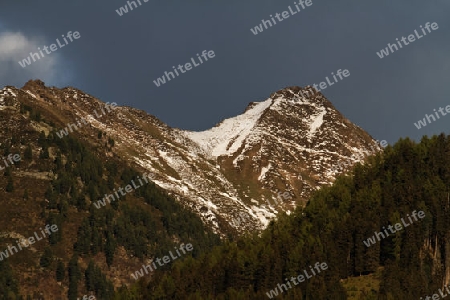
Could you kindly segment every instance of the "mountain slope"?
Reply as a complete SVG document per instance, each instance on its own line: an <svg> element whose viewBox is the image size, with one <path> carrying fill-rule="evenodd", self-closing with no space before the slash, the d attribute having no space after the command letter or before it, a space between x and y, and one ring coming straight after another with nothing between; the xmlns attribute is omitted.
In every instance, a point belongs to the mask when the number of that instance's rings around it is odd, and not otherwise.
<svg viewBox="0 0 450 300"><path fill-rule="evenodd" d="M74 300L87 294L95 294L97 299L112 299L116 288L133 283L134 279L130 276L145 263L183 244L191 243L194 247L193 256L220 242L219 237L206 227L199 217L144 177L145 172L133 168L114 153L114 139L98 131L94 139L89 138L89 126L78 128L86 134L71 133L60 139L54 129L63 125L60 120L65 116L53 108L50 97L58 94L57 90L46 89L37 94L30 94L22 90L6 88L0 94L2 106L0 110L0 206L0 298L13 299L18 295L32 299L67 299ZM42 239L42 233L46 225L55 225L57 231ZM109 202L100 206L98 202L105 195L121 195ZM91 107L100 111L101 103L90 101ZM134 182L132 190L125 189L125 195L119 190ZM31 246L20 240L24 239L34 238ZM17 155L19 159L12 164L8 159Z"/></svg>
<svg viewBox="0 0 450 300"><path fill-rule="evenodd" d="M143 293L142 299L158 299L163 296L170 299L256 299L275 298L273 291L278 295L275 299L345 299L356 294L356 282L364 282L364 287L357 299L365 300L378 299L431 299L432 295L446 295L445 288L450 282L450 188L450 136L442 135L423 138L419 144L409 139L402 139L375 156L370 157L367 164L356 166L348 176L338 177L331 187L325 187L315 193L304 208L298 208L289 216L283 214L258 236L244 237L232 242L226 242L197 258L177 263L171 272L159 273L152 282L138 291ZM319 273L315 266L326 262L327 268ZM170 283L177 282L176 288ZM374 241L367 245L368 239Z"/></svg>
<svg viewBox="0 0 450 300"><path fill-rule="evenodd" d="M312 87L291 87L279 91L263 102L251 103L243 114L223 121L212 129L202 132L191 132L171 128L156 118L142 111L128 107L117 107L111 112L106 111L105 106L101 101L74 88L57 89L46 87L41 81L30 81L21 90L10 87L3 89L1 98L24 97L56 120L57 124L82 124L71 133L98 145L97 132L101 130L116 141L112 153L141 170L151 171L152 180L182 203L198 213L206 224L222 235L235 232L245 232L262 229L281 211L289 212L299 205L304 205L313 191L332 182L339 171L331 170L336 163L343 160L358 161L362 158L349 158L355 154L378 152L379 147L368 134L341 115L321 93L313 93ZM87 125L83 125L79 120L86 120Z"/></svg>

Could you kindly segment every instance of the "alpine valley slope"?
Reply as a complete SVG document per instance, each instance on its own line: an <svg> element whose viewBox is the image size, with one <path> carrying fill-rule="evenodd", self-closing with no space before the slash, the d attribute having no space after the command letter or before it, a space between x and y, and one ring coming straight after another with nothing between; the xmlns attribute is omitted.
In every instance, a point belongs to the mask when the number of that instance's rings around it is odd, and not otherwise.
<svg viewBox="0 0 450 300"><path fill-rule="evenodd" d="M274 93L265 101L250 103L243 114L223 121L211 129L201 132L194 132L171 128L153 116L143 111L128 107L118 107L112 112L100 118L94 118L94 110L104 105L101 101L79 90L70 87L61 89L45 86L42 81L30 81L22 88L6 87L0 91L0 109L9 102L29 102L38 107L43 115L51 118L59 129L84 117L88 124L70 133L94 144L98 142L97 135L100 129L116 141L112 153L143 172L150 171L152 180L186 206L197 212L205 222L221 235L241 233L263 229L280 211L290 213L296 206L304 204L314 190L332 183L337 174L331 167L343 160L359 161L350 157L354 154L368 154L381 149L369 134L345 118L320 92L314 93L312 87L289 87ZM291 199L280 201L279 191L290 193ZM36 130L49 132L48 125L36 124ZM248 217L243 222L232 222L242 214Z"/></svg>

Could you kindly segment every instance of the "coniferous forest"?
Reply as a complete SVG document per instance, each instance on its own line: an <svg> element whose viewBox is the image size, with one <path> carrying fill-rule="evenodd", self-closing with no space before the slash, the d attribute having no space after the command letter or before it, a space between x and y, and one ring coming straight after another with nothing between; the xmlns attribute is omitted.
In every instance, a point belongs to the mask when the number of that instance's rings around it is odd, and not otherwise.
<svg viewBox="0 0 450 300"><path fill-rule="evenodd" d="M119 256L118 248L123 247L128 255L141 261L145 258L162 255L165 250L179 245L179 241L196 244L192 253L194 257L220 243L219 237L206 228L198 216L184 207L151 182L100 209L95 208L93 203L116 188L127 184L141 174L134 169L121 164L115 159L99 159L93 146L71 136L59 139L53 131L47 135L43 132L34 138L40 150L33 152L29 142L22 154L19 149L24 148L24 140L12 135L10 142L2 145L3 153L19 152L23 158L22 165L31 163L35 157L39 171L53 174L52 179L41 197L45 199L37 213L48 224L56 224L59 228L58 232L49 236L48 244L39 260L39 265L44 274L51 274L58 282L67 283L69 287L66 298L70 300L74 300L82 293L94 293L97 299L113 299L115 292L113 282L91 258L104 261L109 272ZM16 257L22 257L27 253L20 253L11 258L0 260L0 299L42 299L38 294L20 295L14 266ZM8 185L11 191L17 189L19 179L11 169L6 169L4 176L8 177ZM22 205L29 205L31 200L25 188ZM34 115L31 107L24 106L20 111L25 114L28 110ZM2 252L8 244L2 242ZM104 145L107 149L113 145Z"/></svg>
<svg viewBox="0 0 450 300"><path fill-rule="evenodd" d="M279 295L276 299L347 299L346 291L342 283L347 278L372 275L379 269L381 273L379 290L362 295L359 299L412 299L435 293L448 279L449 260L450 204L449 198L450 168L450 137L442 134L431 138L425 137L418 143L403 138L393 146L387 147L384 152L370 158L365 165L358 164L350 174L338 178L332 187L323 188L315 194L304 209L299 208L293 214L280 216L276 222L272 222L260 236L250 236L233 241L229 241L197 257L174 263L170 271L158 272L150 282L142 280L135 291L121 290L119 299L265 299L268 291L292 276L296 276L308 266L320 262L326 262L329 269ZM369 247L364 246L363 241L386 226L396 223L415 210L425 212L425 218Z"/></svg>

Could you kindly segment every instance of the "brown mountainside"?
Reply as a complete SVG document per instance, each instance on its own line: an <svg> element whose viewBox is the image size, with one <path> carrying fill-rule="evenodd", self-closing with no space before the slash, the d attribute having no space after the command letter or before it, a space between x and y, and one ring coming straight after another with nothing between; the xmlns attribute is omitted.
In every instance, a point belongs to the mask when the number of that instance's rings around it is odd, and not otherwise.
<svg viewBox="0 0 450 300"><path fill-rule="evenodd" d="M103 102L77 89L47 87L40 81L30 81L21 90L9 86L1 91L2 103L18 107L18 102L27 103L36 108L59 129L73 123L67 133L81 138L94 145L99 143L97 136L99 130L116 141L112 151L101 153L106 156L115 156L141 170L151 172L153 181L200 215L206 224L222 235L230 231L242 232L263 228L281 211L290 212L297 206L305 203L312 192L322 185L331 183L337 173L331 169L340 161L350 160L356 162L358 158L349 159L353 154L368 153L380 149L370 135L341 115L321 93L314 93L311 87L302 88L292 87L278 91L265 101L251 103L243 114L223 121L209 130L202 132L192 132L171 128L156 118L140 110L128 107L118 107L108 112ZM44 131L48 133L52 128L45 123L32 121L26 130ZM17 127L19 115L12 114L7 122L9 128ZM18 136L26 133L16 128Z"/></svg>

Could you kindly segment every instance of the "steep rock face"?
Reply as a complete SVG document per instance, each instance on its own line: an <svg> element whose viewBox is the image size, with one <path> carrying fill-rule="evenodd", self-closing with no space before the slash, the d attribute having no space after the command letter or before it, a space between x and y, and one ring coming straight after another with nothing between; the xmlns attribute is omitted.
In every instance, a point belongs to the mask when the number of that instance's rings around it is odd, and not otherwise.
<svg viewBox="0 0 450 300"><path fill-rule="evenodd" d="M94 144L98 143L97 134L100 129L115 140L114 155L120 156L125 162L139 166L143 172L150 171L153 181L173 195L181 202L198 213L204 221L221 234L232 232L243 232L262 229L281 211L289 213L298 205L303 205L313 191L323 185L332 183L338 173L332 169L338 161L347 160L354 154L378 151L379 147L367 133L343 117L321 93L314 93L312 88L289 87L274 93L266 101L250 103L243 114L224 120L216 126L203 132L192 132L171 128L156 118L142 111L128 107L118 107L110 112L106 111L104 102L72 87L61 89L47 87L40 81L30 81L21 89L7 87L0 91L0 108L17 103L19 98L25 98L39 108L43 115L53 120L59 130L68 124L79 125L68 134L75 134ZM43 128L36 125L35 129L48 133L52 128ZM86 120L86 124L80 123L81 119Z"/></svg>
<svg viewBox="0 0 450 300"><path fill-rule="evenodd" d="M238 192L238 198L246 204L253 212L252 217L258 217L263 225L267 224L268 220L280 211L290 211L296 206L305 203L313 191L322 185L332 183L337 173L332 170L338 161L347 160L355 153L362 154L372 153L380 149L368 134L341 115L321 93L314 93L312 88L290 87L274 93L270 98L262 102L250 104L242 115L225 120L210 130L199 132L184 132L186 136L195 141L205 156L217 162L223 172ZM290 196L281 201L276 191L282 191Z"/></svg>

